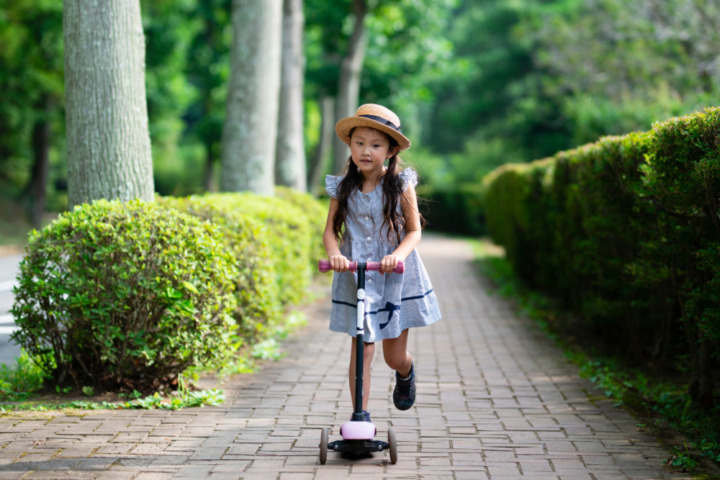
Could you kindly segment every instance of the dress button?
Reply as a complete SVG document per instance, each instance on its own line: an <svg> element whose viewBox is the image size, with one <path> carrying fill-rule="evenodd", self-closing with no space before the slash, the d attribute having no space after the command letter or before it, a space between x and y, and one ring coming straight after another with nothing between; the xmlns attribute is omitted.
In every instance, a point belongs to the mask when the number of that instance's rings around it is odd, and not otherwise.
<svg viewBox="0 0 720 480"><path fill-rule="evenodd" d="M367 239L369 241L373 238L370 236L368 236Z"/></svg>
<svg viewBox="0 0 720 480"><path fill-rule="evenodd" d="M368 216L365 216L365 219L366 221L370 219L369 218Z"/></svg>

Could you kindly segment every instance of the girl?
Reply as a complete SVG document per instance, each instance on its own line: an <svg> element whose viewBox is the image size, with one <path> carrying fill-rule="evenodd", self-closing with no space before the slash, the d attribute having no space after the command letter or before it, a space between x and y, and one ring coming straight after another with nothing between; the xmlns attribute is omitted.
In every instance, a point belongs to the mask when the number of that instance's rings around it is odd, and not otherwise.
<svg viewBox="0 0 720 480"><path fill-rule="evenodd" d="M345 177L326 176L326 189L331 199L323 240L331 267L336 272L333 278L330 330L355 335L356 303L356 278L348 270L350 261L381 261L381 272L366 272L366 298L368 315L365 322L364 369L362 408L365 421L370 421L367 406L370 384L370 367L374 351L374 342L382 340L385 363L396 372L396 383L393 395L394 405L402 411L411 408L415 399L415 375L413 359L407 351L408 328L429 325L440 319L439 306L426 271L415 248L421 238L421 221L414 187L417 183L417 175L412 169L398 170L398 152L410 147L410 142L401 132L399 119L391 110L379 105L368 104L360 106L354 116L341 119L336 125L336 135L351 148ZM355 359L356 339L353 338L349 372L351 399L355 402ZM406 262L404 275L390 274L400 261Z"/></svg>

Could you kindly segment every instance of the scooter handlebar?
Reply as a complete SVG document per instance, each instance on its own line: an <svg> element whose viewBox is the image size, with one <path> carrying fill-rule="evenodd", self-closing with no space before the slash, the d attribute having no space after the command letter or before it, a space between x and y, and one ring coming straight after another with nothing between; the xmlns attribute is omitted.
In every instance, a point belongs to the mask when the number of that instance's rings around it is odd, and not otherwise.
<svg viewBox="0 0 720 480"><path fill-rule="evenodd" d="M332 270L330 266L329 260L325 259L321 259L318 263L318 268L321 273L325 273ZM370 271L381 271L381 266L380 262L366 262L366 269ZM404 273L404 261L399 261L397 267L392 271L395 273L400 274ZM357 269L358 262L350 262L349 269L350 271L355 272Z"/></svg>

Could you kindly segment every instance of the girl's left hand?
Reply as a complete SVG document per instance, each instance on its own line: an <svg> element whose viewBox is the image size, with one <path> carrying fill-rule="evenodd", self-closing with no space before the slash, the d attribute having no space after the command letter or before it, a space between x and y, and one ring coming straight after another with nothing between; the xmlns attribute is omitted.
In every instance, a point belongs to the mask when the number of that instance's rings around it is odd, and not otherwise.
<svg viewBox="0 0 720 480"><path fill-rule="evenodd" d="M383 274L388 273L392 273L397 266L400 260L403 260L399 256L390 254L392 255L387 255L381 260L380 265L381 263L381 268L380 272Z"/></svg>

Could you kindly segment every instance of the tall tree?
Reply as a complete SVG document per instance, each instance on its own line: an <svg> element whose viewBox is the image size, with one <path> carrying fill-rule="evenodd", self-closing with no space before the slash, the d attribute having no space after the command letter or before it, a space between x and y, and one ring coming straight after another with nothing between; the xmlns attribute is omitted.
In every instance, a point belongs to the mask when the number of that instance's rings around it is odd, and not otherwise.
<svg viewBox="0 0 720 480"><path fill-rule="evenodd" d="M304 116L304 100L303 96L304 74L303 31L304 25L303 0L284 0L283 19L281 80L276 155L275 177L277 185L284 185L302 191L306 191L306 160L305 156L303 124Z"/></svg>
<svg viewBox="0 0 720 480"><path fill-rule="evenodd" d="M227 83L229 76L229 57L232 40L232 31L231 18L232 0L204 0L199 2L190 16L201 25L192 40L187 53L187 70L188 80L196 90L194 101L190 106L184 116L187 128L186 135L193 141L197 140L201 144L204 162L203 188L208 191L217 191L217 178L216 166L219 162L221 153L221 140L227 94Z"/></svg>
<svg viewBox="0 0 720 480"><path fill-rule="evenodd" d="M257 193L270 195L274 194L274 167L279 97L282 12L282 0L233 0L232 19L234 35L231 51L231 70L225 119L222 135L222 167L221 190L226 191L236 191L249 190Z"/></svg>
<svg viewBox="0 0 720 480"><path fill-rule="evenodd" d="M0 189L5 196L23 200L30 219L34 226L39 227L46 202L51 153L55 154L60 147L58 137L62 135L63 70L62 5L52 0L17 0L5 5L0 21L0 84Z"/></svg>
<svg viewBox="0 0 720 480"><path fill-rule="evenodd" d="M350 38L347 51L342 61L337 97L335 103L335 120L337 121L342 118L353 115L358 105L361 77L367 39L365 24L365 18L368 12L367 0L353 0L352 9L354 24L354 28ZM333 169L335 174L341 173L347 163L348 155L346 144L336 137L334 144Z"/></svg>
<svg viewBox="0 0 720 480"><path fill-rule="evenodd" d="M151 201L154 195L151 150L148 128L145 85L145 48L139 0L109 0L102 2L85 2L81 0L65 0L63 15L65 51L66 105L66 125L69 202L72 206L102 198L126 200L137 198Z"/></svg>

